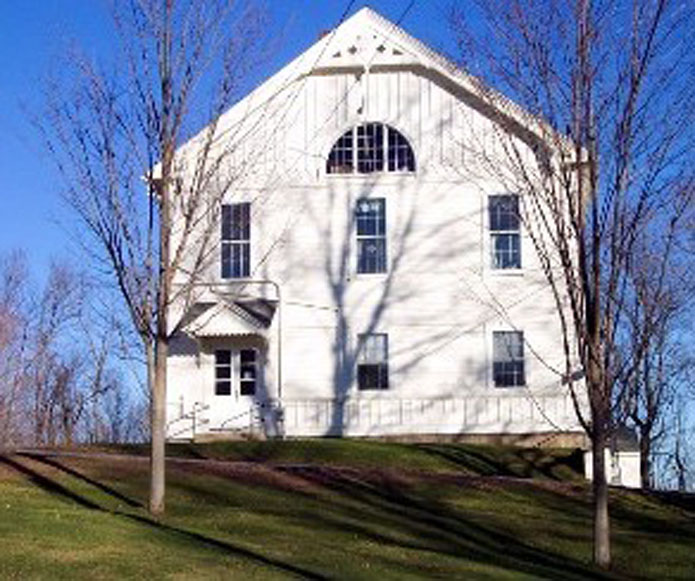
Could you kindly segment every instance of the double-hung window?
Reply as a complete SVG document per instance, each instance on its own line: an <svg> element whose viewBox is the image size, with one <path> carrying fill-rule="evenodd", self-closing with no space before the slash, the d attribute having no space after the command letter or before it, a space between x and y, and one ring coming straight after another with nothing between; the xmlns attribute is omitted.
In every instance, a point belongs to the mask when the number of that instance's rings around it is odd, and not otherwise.
<svg viewBox="0 0 695 581"><path fill-rule="evenodd" d="M225 279L245 278L250 276L250 203L222 204L221 227L221 276Z"/></svg>
<svg viewBox="0 0 695 581"><path fill-rule="evenodd" d="M488 198L489 221L492 269L521 269L521 250L519 208L519 197L515 195L495 195Z"/></svg>
<svg viewBox="0 0 695 581"><path fill-rule="evenodd" d="M357 252L357 274L383 273L387 271L386 217L386 202L384 198L362 198L357 201L355 218L356 224Z"/></svg>
<svg viewBox="0 0 695 581"><path fill-rule="evenodd" d="M388 389L389 385L388 370L388 334L363 334L358 336L358 343L360 347L357 369L358 390L379 390Z"/></svg>
<svg viewBox="0 0 695 581"><path fill-rule="evenodd" d="M524 346L523 332L517 331L497 331L493 333L493 379L495 387L507 387L524 386L526 382L525 377Z"/></svg>

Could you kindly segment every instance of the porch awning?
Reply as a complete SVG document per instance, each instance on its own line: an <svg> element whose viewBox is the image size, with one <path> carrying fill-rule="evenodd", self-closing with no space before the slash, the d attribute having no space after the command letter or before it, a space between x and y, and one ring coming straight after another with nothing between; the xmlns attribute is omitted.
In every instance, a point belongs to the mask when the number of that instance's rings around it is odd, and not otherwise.
<svg viewBox="0 0 695 581"><path fill-rule="evenodd" d="M270 325L276 307L271 301L260 300L238 301L196 304L192 310L190 321L183 325L183 331L198 338L215 337L247 336L252 335L265 336L267 330Z"/></svg>

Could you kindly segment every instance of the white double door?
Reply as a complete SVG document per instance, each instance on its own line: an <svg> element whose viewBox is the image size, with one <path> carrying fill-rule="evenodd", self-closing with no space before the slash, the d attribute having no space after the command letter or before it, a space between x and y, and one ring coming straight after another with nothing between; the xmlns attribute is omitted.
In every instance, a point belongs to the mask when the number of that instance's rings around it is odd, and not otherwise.
<svg viewBox="0 0 695 581"><path fill-rule="evenodd" d="M244 429L253 425L257 420L257 405L260 392L260 383L261 379L259 349L251 347L240 347L238 348L224 348L216 349L213 354L213 378L212 387L213 391L209 413L211 429L233 430Z"/></svg>

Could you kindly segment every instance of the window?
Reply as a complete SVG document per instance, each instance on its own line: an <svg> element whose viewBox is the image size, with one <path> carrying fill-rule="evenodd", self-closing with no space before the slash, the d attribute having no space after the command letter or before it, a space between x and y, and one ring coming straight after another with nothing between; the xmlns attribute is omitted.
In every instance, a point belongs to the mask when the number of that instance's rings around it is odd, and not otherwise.
<svg viewBox="0 0 695 581"><path fill-rule="evenodd" d="M215 395L222 396L227 396L231 395L231 378L232 362L231 351L227 350L215 350Z"/></svg>
<svg viewBox="0 0 695 581"><path fill-rule="evenodd" d="M385 273L387 269L385 199L381 198L368 199L363 197L357 201L355 217L356 223L357 251L357 274Z"/></svg>
<svg viewBox="0 0 695 581"><path fill-rule="evenodd" d="M327 173L334 174L370 173L387 171L392 172L415 172L415 159L413 151L409 143L401 133L393 128L380 123L368 123L354 127L341 136L334 145L329 154L326 169Z"/></svg>
<svg viewBox="0 0 695 581"><path fill-rule="evenodd" d="M327 164L327 173L348 174L353 173L354 169L354 158L353 135L353 130L350 130L338 139L330 152Z"/></svg>
<svg viewBox="0 0 695 581"><path fill-rule="evenodd" d="M239 393L243 396L255 396L258 371L257 352L255 349L241 349L239 353L240 359Z"/></svg>
<svg viewBox="0 0 695 581"><path fill-rule="evenodd" d="M250 203L238 203L236 204L226 204L222 205L221 228L221 276L225 279L244 278L250 276Z"/></svg>
<svg viewBox="0 0 695 581"><path fill-rule="evenodd" d="M496 195L489 197L488 207L489 211L489 225L491 236L491 256L493 269L521 269L520 225L519 214L519 197L515 195Z"/></svg>
<svg viewBox="0 0 695 581"><path fill-rule="evenodd" d="M358 336L358 341L361 348L357 369L358 390L373 390L388 389L388 338L387 334L363 334Z"/></svg>
<svg viewBox="0 0 695 581"><path fill-rule="evenodd" d="M523 332L515 331L501 331L499 332L493 332L493 379L495 387L508 387L521 386L525 385L524 343L523 336Z"/></svg>
<svg viewBox="0 0 695 581"><path fill-rule="evenodd" d="M388 172L402 171L415 172L415 158L411 147L407 140L397 131L388 127L388 145L387 149L388 157Z"/></svg>

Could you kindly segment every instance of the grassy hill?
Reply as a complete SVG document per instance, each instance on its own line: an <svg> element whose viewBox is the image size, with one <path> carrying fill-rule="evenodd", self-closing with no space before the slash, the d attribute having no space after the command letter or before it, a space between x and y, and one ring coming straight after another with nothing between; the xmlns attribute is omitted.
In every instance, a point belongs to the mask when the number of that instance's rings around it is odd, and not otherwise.
<svg viewBox="0 0 695 581"><path fill-rule="evenodd" d="M646 494L617 490L611 493L615 570L605 577L591 567L591 492L580 476L580 457L570 451L553 451L446 444L398 444L358 441L320 440L306 441L181 445L169 449L167 515L160 521L151 520L144 507L148 486L148 464L143 447L111 448L106 455L92 456L92 450L66 456L16 454L0 456L0 578L123 578L178 579L281 578L402 579L431 578L466 579L562 579L617 578L692 579L695 564L695 499L687 496Z"/></svg>

